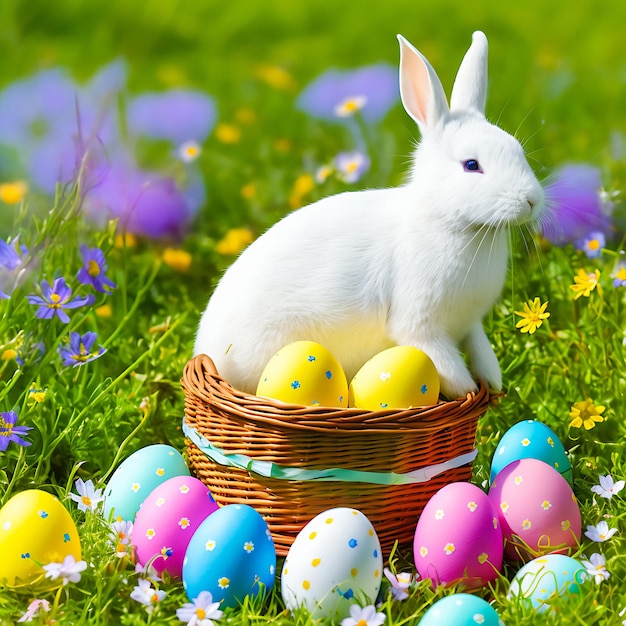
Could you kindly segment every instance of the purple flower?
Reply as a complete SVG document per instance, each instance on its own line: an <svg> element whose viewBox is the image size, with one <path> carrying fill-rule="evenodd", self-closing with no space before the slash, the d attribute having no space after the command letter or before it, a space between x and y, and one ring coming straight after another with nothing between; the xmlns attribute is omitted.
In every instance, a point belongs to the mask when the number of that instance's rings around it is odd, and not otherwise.
<svg viewBox="0 0 626 626"><path fill-rule="evenodd" d="M27 171L32 184L50 193L54 192L57 181L64 183L70 180L75 168L75 153L73 136L77 131L76 114L76 87L65 71L57 68L40 72L28 78L13 83L0 92L0 143L11 146Z"/></svg>
<svg viewBox="0 0 626 626"><path fill-rule="evenodd" d="M28 436L28 432L33 427L21 426L17 426L17 414L13 410L0 413L0 451L6 451L11 441L22 446L28 446L32 444L21 437Z"/></svg>
<svg viewBox="0 0 626 626"><path fill-rule="evenodd" d="M78 296L72 299L72 289L66 285L64 277L60 277L55 280L51 287L47 280L42 280L41 285L42 296L32 295L26 297L29 302L39 307L35 315L41 319L52 319L55 315L64 323L68 323L70 319L65 310L93 304L95 297L91 294L82 297Z"/></svg>
<svg viewBox="0 0 626 626"><path fill-rule="evenodd" d="M586 237L593 231L609 232L611 224L610 218L605 212L606 208L603 203L601 192L602 186L600 170L587 165L580 164L566 166L560 169L546 189L547 204L550 212L544 219L543 228L543 234L548 240L557 245L576 242Z"/></svg>
<svg viewBox="0 0 626 626"><path fill-rule="evenodd" d="M118 141L118 96L126 82L126 67L123 61L118 60L104 67L84 86L76 84L64 69L58 68L43 71L13 83L0 92L0 143L12 147L33 185L48 193L54 193L57 183L68 183L75 177L88 147L96 141L109 145Z"/></svg>
<svg viewBox="0 0 626 626"><path fill-rule="evenodd" d="M352 152L343 152L338 154L335 158L335 167L340 178L347 183L353 183L358 181L361 177L370 167L370 158L364 153L357 150Z"/></svg>
<svg viewBox="0 0 626 626"><path fill-rule="evenodd" d="M589 232L587 236L575 243L575 247L580 250L584 251L588 258L596 258L600 256L602 251L606 244L605 234L599 231Z"/></svg>
<svg viewBox="0 0 626 626"><path fill-rule="evenodd" d="M618 264L614 274L613 287L617 288L620 287L626 287L626 265L622 264Z"/></svg>
<svg viewBox="0 0 626 626"><path fill-rule="evenodd" d="M296 103L298 107L313 117L339 122L345 121L350 117L341 112L352 109L359 111L365 121L372 123L380 121L397 101L399 97L397 70L389 64L381 63L349 71L329 70L310 83L299 96ZM346 103L354 103L354 106L346 106Z"/></svg>
<svg viewBox="0 0 626 626"><path fill-rule="evenodd" d="M13 270L21 264L21 259L15 250L13 246L0 239L0 267L10 270Z"/></svg>
<svg viewBox="0 0 626 626"><path fill-rule="evenodd" d="M131 233L155 239L162 238L181 238L188 229L195 213L204 201L205 195L204 181L191 167L186 188L180 189L175 180L140 170L127 157L115 160L94 187L87 194L85 208L88 216L95 221L101 221L105 219L118 219L120 228Z"/></svg>
<svg viewBox="0 0 626 626"><path fill-rule="evenodd" d="M98 248L91 248L81 244L80 249L83 259L83 265L78 272L76 277L79 282L86 285L92 285L95 290L107 294L117 286L105 275L107 270L107 264L102 250Z"/></svg>
<svg viewBox="0 0 626 626"><path fill-rule="evenodd" d="M79 332L70 332L70 340L69 347L59 346L58 351L63 361L63 365L69 367L71 366L76 367L81 366L98 358L107 351L100 345L97 350L93 351L93 348L98 336L95 332L88 332L81 336Z"/></svg>
<svg viewBox="0 0 626 626"><path fill-rule="evenodd" d="M216 120L216 108L212 99L206 94L199 91L178 89L162 93L147 93L136 97L129 103L127 112L128 126L131 133L136 135L168 140L178 145L190 140L201 142L208 136Z"/></svg>
<svg viewBox="0 0 626 626"><path fill-rule="evenodd" d="M15 271L23 265L23 260L16 251L15 245L10 244L0 239L0 298L8 299L11 297L3 290L6 289L12 291L15 285L17 279ZM28 251L24 245L19 250L25 255Z"/></svg>

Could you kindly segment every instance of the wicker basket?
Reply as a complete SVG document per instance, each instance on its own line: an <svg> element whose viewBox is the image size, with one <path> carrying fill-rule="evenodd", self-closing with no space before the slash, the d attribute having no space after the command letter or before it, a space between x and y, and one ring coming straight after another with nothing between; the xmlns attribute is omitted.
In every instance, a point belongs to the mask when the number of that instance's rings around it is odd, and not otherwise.
<svg viewBox="0 0 626 626"><path fill-rule="evenodd" d="M298 533L307 522L326 509L343 506L359 509L370 519L378 534L384 552L388 554L395 542L405 546L412 541L417 519L427 501L438 489L451 482L469 480L475 455L475 438L478 419L484 414L489 403L489 393L483 385L476 394L432 407L372 412L354 408L345 409L291 405L239 392L219 376L211 359L205 355L197 355L186 364L182 381L185 397L185 417L183 425L191 471L209 487L219 504L245 503L256 509L267 521L279 555L284 556Z"/></svg>

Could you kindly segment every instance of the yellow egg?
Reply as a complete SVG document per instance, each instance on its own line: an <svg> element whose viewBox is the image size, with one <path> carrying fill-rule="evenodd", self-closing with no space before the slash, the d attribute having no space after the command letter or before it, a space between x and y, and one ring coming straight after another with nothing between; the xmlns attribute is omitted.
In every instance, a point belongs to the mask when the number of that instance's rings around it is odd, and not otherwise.
<svg viewBox="0 0 626 626"><path fill-rule="evenodd" d="M297 341L282 348L270 359L262 373L257 389L257 395L296 404L311 406L347 407L348 397L348 388L346 376L336 358L324 346L312 341Z"/></svg>
<svg viewBox="0 0 626 626"><path fill-rule="evenodd" d="M81 547L76 527L69 513L56 497L44 491L34 489L21 492L12 497L0 510L0 582L12 588L36 585L41 589L59 586L63 580L51 581L45 578L45 572L41 566L54 562L59 563L68 555L73 555L76 561L81 560Z"/></svg>
<svg viewBox="0 0 626 626"><path fill-rule="evenodd" d="M440 389L439 377L433 362L425 352L410 346L395 346L377 354L364 364L351 381L349 389L349 406L370 410L397 409L432 405L437 403Z"/></svg>

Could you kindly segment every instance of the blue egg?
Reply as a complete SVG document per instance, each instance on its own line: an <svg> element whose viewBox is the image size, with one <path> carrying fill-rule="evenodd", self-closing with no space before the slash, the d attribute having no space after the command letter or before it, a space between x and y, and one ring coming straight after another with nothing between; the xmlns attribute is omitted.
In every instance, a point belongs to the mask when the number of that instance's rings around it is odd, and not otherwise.
<svg viewBox="0 0 626 626"><path fill-rule="evenodd" d="M138 510L146 497L157 487L167 480L177 476L189 476L190 472L180 452L171 446L163 444L156 444L139 449L122 462L110 478L105 489L104 514L106 520L111 514L114 519L133 521Z"/></svg>
<svg viewBox="0 0 626 626"><path fill-rule="evenodd" d="M523 602L528 603L538 612L545 612L550 606L550 602L556 595L575 594L580 592L579 586L587 577L586 571L582 564L577 560L568 556L559 554L549 554L530 561L518 571L511 582L507 598L519 597Z"/></svg>
<svg viewBox="0 0 626 626"><path fill-rule="evenodd" d="M490 604L480 597L469 594L460 593L444 597L431 606L422 617L419 626L475 626L479 624L486 626L504 626L496 611Z"/></svg>
<svg viewBox="0 0 626 626"><path fill-rule="evenodd" d="M522 459L531 458L543 461L554 468L571 484L573 483L572 468L562 443L553 431L540 421L532 420L525 420L514 425L503 435L495 451L492 461L490 476L490 482L492 483L496 475L505 467L511 463Z"/></svg>
<svg viewBox="0 0 626 626"><path fill-rule="evenodd" d="M250 506L232 504L219 509L213 513L197 528L188 545L183 563L182 575L183 585L189 599L193 600L203 591L210 591L215 602L222 601L222 607L237 607L247 595L254 596L273 589L276 569L276 550L268 526L262 516Z"/></svg>

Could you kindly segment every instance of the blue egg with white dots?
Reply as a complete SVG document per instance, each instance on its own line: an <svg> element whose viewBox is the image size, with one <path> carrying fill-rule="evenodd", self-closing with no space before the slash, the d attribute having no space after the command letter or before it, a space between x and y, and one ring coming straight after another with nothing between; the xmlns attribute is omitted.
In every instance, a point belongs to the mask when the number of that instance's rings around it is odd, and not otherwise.
<svg viewBox="0 0 626 626"><path fill-rule="evenodd" d="M286 606L292 613L302 607L307 608L315 620L325 618L337 623L349 615L350 607L356 603L374 603L380 590L382 575L382 554L379 539L370 521L362 512L352 508L340 507L322 512L310 521L298 534L288 552L281 575L281 593Z"/></svg>
<svg viewBox="0 0 626 626"><path fill-rule="evenodd" d="M274 585L276 569L276 551L267 523L255 509L247 505L231 504L218 509L203 521L193 534L186 550L182 568L183 585L188 598L193 601L203 591L210 591L214 602L221 602L221 608L238 606L248 596L255 596L270 591Z"/></svg>
<svg viewBox="0 0 626 626"><path fill-rule="evenodd" d="M442 598L436 602L428 609L419 622L419 626L505 626L493 607L485 600L477 596L470 594L459 593L450 595Z"/></svg>
<svg viewBox="0 0 626 626"><path fill-rule="evenodd" d="M496 475L509 464L522 459L531 458L543 461L555 469L571 484L573 483L572 468L563 445L555 433L548 426L537 420L524 420L511 427L502 437L493 455L490 473L490 482L492 483Z"/></svg>

